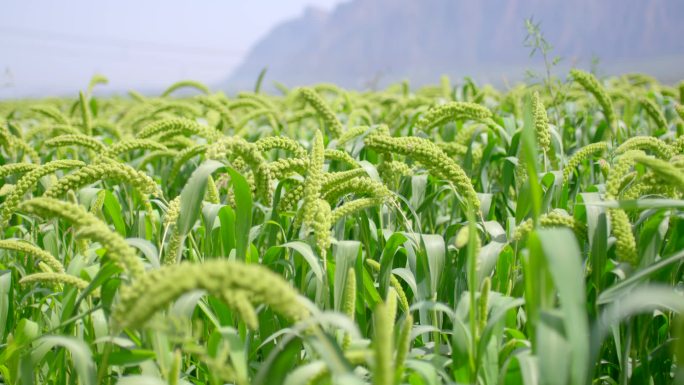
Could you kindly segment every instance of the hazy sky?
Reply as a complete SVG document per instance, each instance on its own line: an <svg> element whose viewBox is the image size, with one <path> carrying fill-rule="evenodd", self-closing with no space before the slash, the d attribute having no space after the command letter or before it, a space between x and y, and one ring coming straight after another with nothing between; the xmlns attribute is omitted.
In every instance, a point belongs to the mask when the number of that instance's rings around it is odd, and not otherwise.
<svg viewBox="0 0 684 385"><path fill-rule="evenodd" d="M54 93L69 94L86 87L93 73L101 73L108 77L112 88L158 89L180 79L191 78L210 83L224 79L247 53L251 45L279 22L300 15L309 4L329 10L342 0L70 0L0 0L0 97L35 96Z"/></svg>

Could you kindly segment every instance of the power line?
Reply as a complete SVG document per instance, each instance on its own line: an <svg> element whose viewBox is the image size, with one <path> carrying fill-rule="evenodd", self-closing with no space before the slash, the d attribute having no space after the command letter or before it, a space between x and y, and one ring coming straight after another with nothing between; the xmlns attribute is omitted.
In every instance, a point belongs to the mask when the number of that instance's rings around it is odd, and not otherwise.
<svg viewBox="0 0 684 385"><path fill-rule="evenodd" d="M49 41L62 44L76 44L96 46L105 46L128 49L132 48L139 49L152 50L162 52L177 53L181 52L187 54L221 57L242 57L247 53L243 51L220 49L215 48L163 43L147 41L126 39L109 36L78 35L65 33L31 29L12 27L0 27L1 38L18 38L33 39L43 41Z"/></svg>

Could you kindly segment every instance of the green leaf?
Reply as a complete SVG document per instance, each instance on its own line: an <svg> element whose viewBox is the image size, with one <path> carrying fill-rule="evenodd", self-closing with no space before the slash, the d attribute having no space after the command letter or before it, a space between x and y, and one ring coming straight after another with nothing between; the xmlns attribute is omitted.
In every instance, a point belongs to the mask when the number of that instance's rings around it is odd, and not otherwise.
<svg viewBox="0 0 684 385"><path fill-rule="evenodd" d="M153 350L139 349L135 349L127 350L123 349L116 352L110 353L108 357L108 364L115 366L134 366L138 365L143 362L149 360L154 359L156 355Z"/></svg>
<svg viewBox="0 0 684 385"><path fill-rule="evenodd" d="M126 235L126 229L125 222L122 215L122 209L117 199L108 189L105 193L104 204L103 202L104 211L111 219L116 230L119 234L125 237Z"/></svg>
<svg viewBox="0 0 684 385"><path fill-rule="evenodd" d="M638 270L628 278L621 281L602 292L597 299L597 304L602 305L610 303L626 295L639 284L666 268L671 266L684 260L684 251L680 251L674 255L664 258L657 262L645 268Z"/></svg>
<svg viewBox="0 0 684 385"><path fill-rule="evenodd" d="M295 385L306 384L310 383L310 380L322 372L327 371L326 362L318 360L297 367L288 375L283 385Z"/></svg>
<svg viewBox="0 0 684 385"><path fill-rule="evenodd" d="M522 379L522 384L527 385L537 385L540 383L539 374L539 367L538 358L532 355L529 350L521 350L514 355L514 358L518 366L521 379ZM521 383L515 380L512 382L507 379L506 384L519 384Z"/></svg>
<svg viewBox="0 0 684 385"><path fill-rule="evenodd" d="M478 282L482 282L483 279L491 274L498 260L500 255L507 243L503 242L492 241L481 248L477 256L478 270L477 268L478 276Z"/></svg>
<svg viewBox="0 0 684 385"><path fill-rule="evenodd" d="M88 286L83 290L81 291L80 295L76 301L76 309L80 303L97 288L100 287L115 274L122 272L122 270L119 266L114 263L110 262L101 267L94 278L90 282Z"/></svg>
<svg viewBox="0 0 684 385"><path fill-rule="evenodd" d="M589 324L586 310L586 296L584 282L584 275L580 250L575 237L571 230L564 228L554 228L550 229L541 229L536 232L541 243L545 258L559 296L565 335L571 346L570 382L579 384L583 382L589 370L586 359L589 354L589 342L586 337L589 333ZM546 343L540 339L537 343Z"/></svg>
<svg viewBox="0 0 684 385"><path fill-rule="evenodd" d="M41 362L46 353L55 347L60 346L68 350L71 355L71 360L82 385L95 385L96 368L92 358L92 353L87 345L84 341L72 337L58 336L44 336L37 342L37 346L31 354L31 361L36 365Z"/></svg>
<svg viewBox="0 0 684 385"><path fill-rule="evenodd" d="M305 260L318 280L322 283L324 274L320 261L318 257L314 252L310 245L304 242L300 241L292 241L294 242L289 242L279 246L279 247L293 250L299 253Z"/></svg>
<svg viewBox="0 0 684 385"><path fill-rule="evenodd" d="M160 378L149 375L129 375L120 378L117 380L116 385L168 385L168 383Z"/></svg>
<svg viewBox="0 0 684 385"><path fill-rule="evenodd" d="M227 170L231 177L231 183L233 187L235 199L236 209L235 213L236 221L235 234L236 232L236 254L238 259L244 261L246 257L249 243L249 235L252 222L252 198L250 188L245 178L231 167Z"/></svg>
<svg viewBox="0 0 684 385"><path fill-rule="evenodd" d="M490 293L490 302L495 304L491 306L490 313L487 319L487 324L481 335L479 343L479 349L482 351L488 342L494 331L496 326L505 316L511 310L524 305L524 300L520 298L513 298L500 296L498 293Z"/></svg>
<svg viewBox="0 0 684 385"><path fill-rule="evenodd" d="M335 275L333 291L334 309L336 311L341 311L341 308L344 294L343 292L347 283L347 277L350 268L353 268L360 250L361 243L357 241L341 241L337 243L335 250Z"/></svg>
<svg viewBox="0 0 684 385"><path fill-rule="evenodd" d="M198 167L192 174L186 183L180 195L180 213L176 224L179 234L186 236L192 228L199 217L201 210L201 206L206 190L208 177L215 171L225 166L221 163L213 160L208 160Z"/></svg>
<svg viewBox="0 0 684 385"><path fill-rule="evenodd" d="M257 94L259 94L262 84L264 78L268 69L268 67L264 67L260 72L257 78L255 85L254 92Z"/></svg>
<svg viewBox="0 0 684 385"><path fill-rule="evenodd" d="M529 186L533 213L535 220L541 215L542 201L542 190L538 175L537 155L538 154L536 143L536 133L532 109L531 100L529 94L525 99L523 110L523 117L524 124L521 136L521 159L524 163L528 179L526 185Z"/></svg>
<svg viewBox="0 0 684 385"><path fill-rule="evenodd" d="M8 328L8 314L10 314L10 307L12 303L12 278L11 271L7 270L0 271L0 341L4 341L5 332Z"/></svg>
<svg viewBox="0 0 684 385"><path fill-rule="evenodd" d="M611 208L621 208L628 211L633 210L652 209L665 208L680 209L684 208L684 200L665 199L655 198L641 198L637 200L607 201L597 201L587 202L584 204Z"/></svg>
<svg viewBox="0 0 684 385"><path fill-rule="evenodd" d="M316 303L319 304L325 299L323 297L325 280L323 268L319 257L314 252L310 245L301 241L291 241L278 247L294 250L302 256L316 277L315 285L316 283Z"/></svg>
<svg viewBox="0 0 684 385"><path fill-rule="evenodd" d="M421 361L416 359L408 359L405 363L406 368L419 374L422 380L421 384L428 385L436 385L441 384L438 368L430 362Z"/></svg>
<svg viewBox="0 0 684 385"><path fill-rule="evenodd" d="M566 329L564 325L562 313L558 311L541 311L540 318L537 329L537 354L540 373L541 384L550 385L564 385L570 383L577 384L582 383L569 381L570 377L570 367L568 364L572 358L572 341L566 338Z"/></svg>
<svg viewBox="0 0 684 385"><path fill-rule="evenodd" d="M684 298L671 287L651 285L637 288L620 298L613 300L609 306L602 311L599 318L593 326L591 336L591 364L596 363L604 339L613 326L617 325L624 320L637 314L653 312L655 310L664 310L677 312L681 314L684 312Z"/></svg>
<svg viewBox="0 0 684 385"><path fill-rule="evenodd" d="M221 225L221 235L223 250L223 255L229 255L231 250L235 248L235 231L236 227L235 222L235 213L233 209L229 206L224 206L219 210L218 214Z"/></svg>
<svg viewBox="0 0 684 385"><path fill-rule="evenodd" d="M596 193L583 193L578 196L578 203L576 212L583 209L585 210L589 244L591 248L590 258L591 256L592 276L594 284L597 291L601 290L603 286L602 281L603 274L606 268L608 244L609 225L605 208L591 204L581 205L582 202L601 202L600 194Z"/></svg>
<svg viewBox="0 0 684 385"><path fill-rule="evenodd" d="M445 265L446 247L444 239L441 235L423 235L422 239L423 241L430 268L431 282L431 290L434 295L436 295L443 276Z"/></svg>
<svg viewBox="0 0 684 385"><path fill-rule="evenodd" d="M145 239L139 238L126 238L126 242L130 245L140 250L150 263L153 268L160 268L159 256L158 251L155 245L151 242Z"/></svg>
<svg viewBox="0 0 684 385"><path fill-rule="evenodd" d="M228 349L228 355L230 358L232 368L234 369L238 379L237 383L246 383L248 379L248 357L244 342L236 329L229 327L221 327L212 333L207 344L209 355L215 358L222 354L223 349Z"/></svg>
<svg viewBox="0 0 684 385"><path fill-rule="evenodd" d="M198 304L202 297L206 294L204 290L193 290L182 295L174 302L169 314L171 316L174 318L184 318L190 320Z"/></svg>
<svg viewBox="0 0 684 385"><path fill-rule="evenodd" d="M407 239L402 233L393 233L387 241L383 249L380 261L380 271L378 275L379 292L382 298L386 298L390 281L390 278L393 265L393 260L396 253L399 248Z"/></svg>
<svg viewBox="0 0 684 385"><path fill-rule="evenodd" d="M260 366L253 380L253 385L281 385L287 376L292 370L298 360L299 353L301 348L301 341L297 338L293 336L289 336L282 340L277 346Z"/></svg>

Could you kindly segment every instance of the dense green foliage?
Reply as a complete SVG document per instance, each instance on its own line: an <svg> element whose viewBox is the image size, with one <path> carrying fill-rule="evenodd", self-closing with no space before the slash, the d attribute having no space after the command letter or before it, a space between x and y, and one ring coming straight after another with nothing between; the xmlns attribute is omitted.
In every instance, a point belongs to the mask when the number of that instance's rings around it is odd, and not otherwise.
<svg viewBox="0 0 684 385"><path fill-rule="evenodd" d="M684 87L673 88L637 74L603 80L574 69L568 81L516 87L505 92L467 82L414 89L404 82L380 92L347 91L328 84L288 90L277 96L246 92L231 98L190 80L174 84L159 97L94 98L91 90L107 80L98 76L79 98L0 102L0 376L5 384L377 384L684 384L683 323L677 315L684 310L684 127L681 110Z"/></svg>

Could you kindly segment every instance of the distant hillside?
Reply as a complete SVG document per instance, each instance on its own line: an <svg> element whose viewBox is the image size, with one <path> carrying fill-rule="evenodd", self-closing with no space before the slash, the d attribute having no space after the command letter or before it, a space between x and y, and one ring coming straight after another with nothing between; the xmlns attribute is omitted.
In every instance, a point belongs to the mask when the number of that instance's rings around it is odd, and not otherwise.
<svg viewBox="0 0 684 385"><path fill-rule="evenodd" d="M309 8L300 18L282 23L256 44L246 58L224 84L227 89L251 88L262 67L268 67L267 79L280 81L288 85L330 81L349 87L363 87L378 80L382 83L406 78L415 83L436 82L441 73L459 77L467 75L494 80L522 76L524 69L541 63L539 58L529 58L529 49L522 44L526 34L523 20L532 16L541 24L543 32L554 48L552 54L562 56L566 67L580 62L587 68L593 56L600 58L601 68L608 72L640 70L648 70L665 79L684 76L684 1L680 0L353 0L338 6L331 13Z"/></svg>

